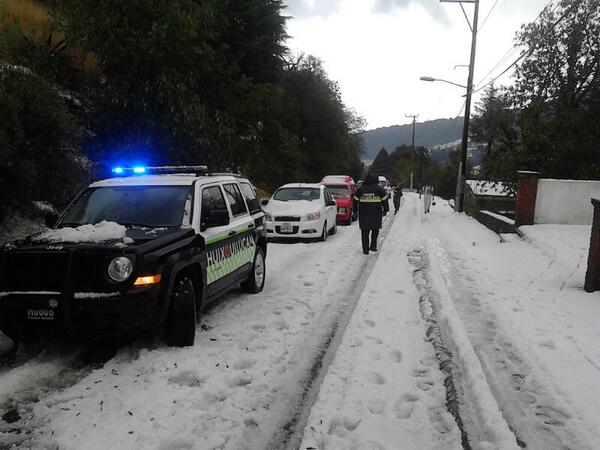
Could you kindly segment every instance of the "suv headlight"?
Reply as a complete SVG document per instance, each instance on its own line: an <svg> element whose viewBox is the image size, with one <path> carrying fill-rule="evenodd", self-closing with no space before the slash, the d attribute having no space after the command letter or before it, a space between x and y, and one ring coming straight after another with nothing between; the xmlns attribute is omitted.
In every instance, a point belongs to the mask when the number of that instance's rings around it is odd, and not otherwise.
<svg viewBox="0 0 600 450"><path fill-rule="evenodd" d="M122 282L128 279L131 275L133 271L133 262L127 257L121 256L113 259L110 263L108 267L108 272L109 276L113 281L118 282Z"/></svg>
<svg viewBox="0 0 600 450"><path fill-rule="evenodd" d="M265 212L265 220L271 222L273 221L273 218L271 214Z"/></svg>
<svg viewBox="0 0 600 450"><path fill-rule="evenodd" d="M320 211L316 211L318 212L311 213L304 216L303 217L303 221L307 222L310 221L314 221L318 220L321 216Z"/></svg>

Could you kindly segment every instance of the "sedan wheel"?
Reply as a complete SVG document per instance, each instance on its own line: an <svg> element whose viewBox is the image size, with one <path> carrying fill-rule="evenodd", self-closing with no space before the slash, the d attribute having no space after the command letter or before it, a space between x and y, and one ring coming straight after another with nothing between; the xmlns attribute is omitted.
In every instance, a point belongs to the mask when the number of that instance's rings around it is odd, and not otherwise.
<svg viewBox="0 0 600 450"><path fill-rule="evenodd" d="M325 222L323 228L322 233L320 237L320 241L325 242L327 239L329 232L328 234L327 226L327 222Z"/></svg>

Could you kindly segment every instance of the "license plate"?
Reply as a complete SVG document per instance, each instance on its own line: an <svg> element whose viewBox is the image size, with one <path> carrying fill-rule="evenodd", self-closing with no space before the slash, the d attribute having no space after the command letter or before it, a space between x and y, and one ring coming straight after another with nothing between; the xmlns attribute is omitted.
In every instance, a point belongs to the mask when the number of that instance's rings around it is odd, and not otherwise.
<svg viewBox="0 0 600 450"><path fill-rule="evenodd" d="M35 308L27 308L26 318L29 320L35 320L50 321L54 320L55 309L43 309L33 307Z"/></svg>
<svg viewBox="0 0 600 450"><path fill-rule="evenodd" d="M280 232L283 233L293 233L293 226L289 224L282 224L280 227Z"/></svg>

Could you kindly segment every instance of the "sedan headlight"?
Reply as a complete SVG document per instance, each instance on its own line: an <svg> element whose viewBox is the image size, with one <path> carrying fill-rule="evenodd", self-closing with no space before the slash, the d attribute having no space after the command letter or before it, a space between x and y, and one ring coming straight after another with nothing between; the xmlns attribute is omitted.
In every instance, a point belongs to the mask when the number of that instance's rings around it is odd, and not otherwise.
<svg viewBox="0 0 600 450"><path fill-rule="evenodd" d="M265 212L265 220L271 222L273 221L273 218L271 214Z"/></svg>
<svg viewBox="0 0 600 450"><path fill-rule="evenodd" d="M118 282L122 282L128 279L131 275L133 271L133 262L128 257L120 256L112 260L108 267L108 272L109 276L113 281Z"/></svg>
<svg viewBox="0 0 600 450"><path fill-rule="evenodd" d="M321 215L320 211L316 211L316 212L308 214L304 216L303 217L303 221L307 222L311 221L315 221L319 219L321 216Z"/></svg>

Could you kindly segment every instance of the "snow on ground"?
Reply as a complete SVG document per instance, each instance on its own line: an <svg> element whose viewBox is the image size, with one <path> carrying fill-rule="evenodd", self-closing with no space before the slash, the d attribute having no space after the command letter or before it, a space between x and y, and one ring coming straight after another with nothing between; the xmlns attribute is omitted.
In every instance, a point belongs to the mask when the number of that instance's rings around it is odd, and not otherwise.
<svg viewBox="0 0 600 450"><path fill-rule="evenodd" d="M325 243L291 244L270 244L267 257L268 271L266 288L260 295L231 294L207 311L197 332L195 346L188 348L169 348L158 344L150 348L134 345L124 349L114 358L71 387L45 397L34 406L35 435L34 446L49 447L56 445L62 449L195 448L278 448L285 439L285 426L294 414L315 360L330 331L333 322L351 294L349 290L365 262L360 247L358 226L338 227L338 234Z"/></svg>
<svg viewBox="0 0 600 450"><path fill-rule="evenodd" d="M446 285L484 369L488 383L498 401L509 424L529 447L544 449L565 448L600 449L600 330L597 325L600 318L600 293L587 294L583 290L589 240L589 227L569 226L535 226L521 228L527 237L500 244L497 236L469 217L456 214L446 205L440 204L424 221L425 231L431 236L430 245L436 251Z"/></svg>
<svg viewBox="0 0 600 450"><path fill-rule="evenodd" d="M417 245L414 238L418 227L414 195L406 194L407 198L386 240L380 247L381 253L323 383L318 398L309 418L301 448L332 449L461 449L459 430L445 406L445 390L432 345L426 342L426 327L419 312L418 291L412 280L413 267L408 264L407 253Z"/></svg>
<svg viewBox="0 0 600 450"><path fill-rule="evenodd" d="M158 341L129 344L99 368L72 369L72 349L61 358L38 358L0 372L0 409L17 408L22 419L6 427L0 420L0 443L10 441L27 448L210 449L296 448L302 439L302 449L461 449L461 429L446 407L450 385L439 357L445 350L434 346L430 317L437 318L444 343L453 355L452 376L458 395L461 425L473 449L529 448L540 449L600 449L600 294L583 292L589 227L523 226L524 239L502 240L473 219L455 213L441 199L426 216L416 195L407 193L390 229L377 255L362 256L358 226L338 227L338 234L325 243L270 244L267 258L268 272L266 290L257 296L234 292L205 311L192 348L170 348ZM420 268L408 256L421 255L423 264ZM11 427L23 432L8 434Z"/></svg>

